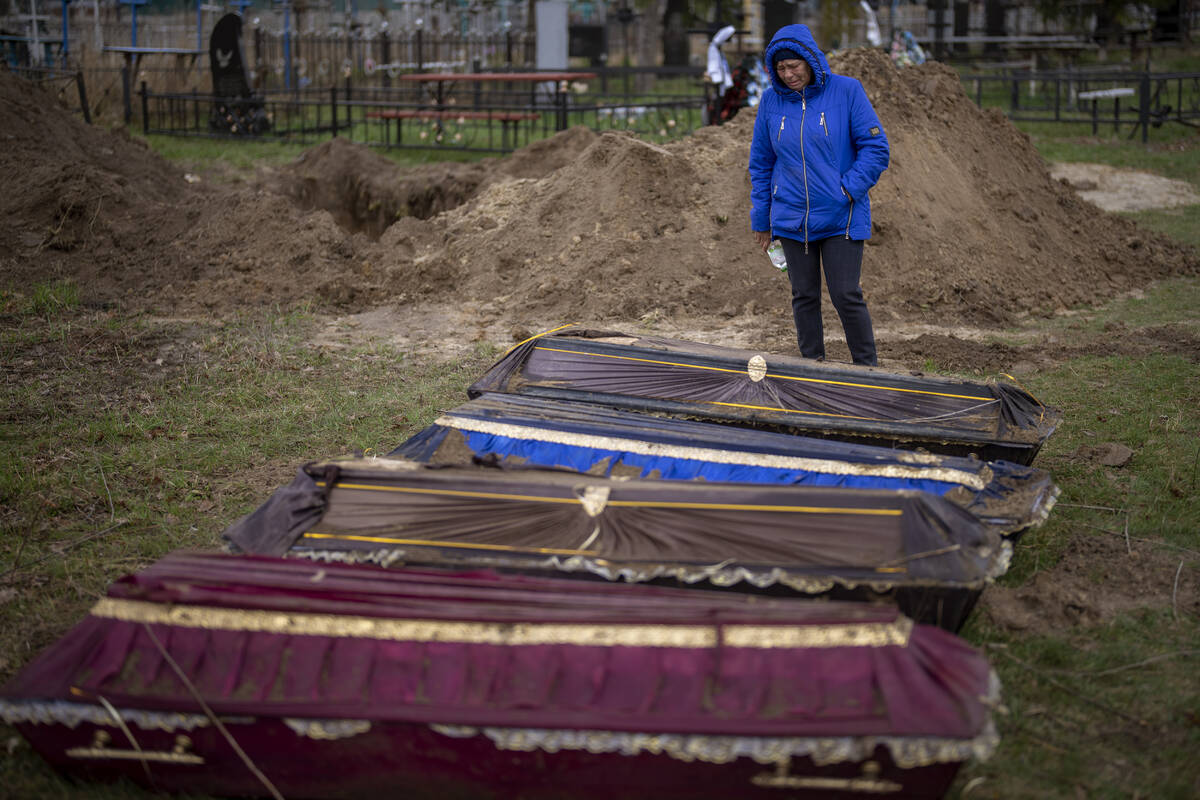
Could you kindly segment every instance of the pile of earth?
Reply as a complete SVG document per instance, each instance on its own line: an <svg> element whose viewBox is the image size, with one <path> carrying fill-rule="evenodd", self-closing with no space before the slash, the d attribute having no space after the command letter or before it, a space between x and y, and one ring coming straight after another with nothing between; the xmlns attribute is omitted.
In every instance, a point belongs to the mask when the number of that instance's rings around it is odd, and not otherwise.
<svg viewBox="0 0 1200 800"><path fill-rule="evenodd" d="M302 207L328 210L338 224L351 232L364 232L376 239L396 220L407 216L424 220L465 203L487 185L499 181L517 178L540 178L572 161L595 140L595 135L587 128L576 128L550 139L538 141L502 160L489 159L478 163L443 162L405 168L365 147L337 137L306 152L284 170L265 176L264 182L276 191L291 197Z"/></svg>
<svg viewBox="0 0 1200 800"><path fill-rule="evenodd" d="M89 300L166 313L220 312L241 306L306 304L348 312L398 304L475 306L481 316L511 322L760 317L785 330L789 322L783 280L754 245L748 229L749 188L746 166L754 113L661 147L624 134L570 130L501 159L403 169L361 145L332 141L247 184L187 183L182 173L126 135L88 127L36 88L0 74L0 127L7 139L0 163L5 185L25 187L0 199L5 213L0 229L3 281L17 287L52 276L74 277ZM965 96L955 72L939 64L897 70L881 53L861 49L833 57L834 69L861 79L892 141L892 163L872 195L874 234L867 249L863 283L877 320L987 325L1107 298L1166 276L1197 272L1197 254L1081 201L1068 185L1053 179L1031 143L998 112L981 111Z"/></svg>

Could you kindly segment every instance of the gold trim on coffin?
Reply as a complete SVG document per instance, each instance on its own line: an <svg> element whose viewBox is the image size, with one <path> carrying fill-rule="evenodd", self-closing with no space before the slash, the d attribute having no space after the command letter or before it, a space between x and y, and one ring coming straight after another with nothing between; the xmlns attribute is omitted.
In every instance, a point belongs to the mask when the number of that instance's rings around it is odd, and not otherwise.
<svg viewBox="0 0 1200 800"><path fill-rule="evenodd" d="M646 456L685 459L716 463L779 469L792 469L841 475L932 480L958 484L977 491L984 489L991 478L991 468L981 465L980 475L948 468L927 466L849 464L832 460L751 453L698 447L666 445L630 439L573 433L505 423L497 423L445 414L436 419L434 424L457 430L569 446L623 451ZM936 463L938 457L921 457L923 462Z"/></svg>
<svg viewBox="0 0 1200 800"><path fill-rule="evenodd" d="M877 516L903 516L903 508L853 508L834 506L813 506L690 502L647 500L608 500L606 506L616 507L707 510L726 510L791 513ZM333 489L384 492L470 498L475 499L492 499L555 504L576 505L580 503L579 497L557 497L545 495L532 495L433 488L421 486L410 487L353 483L340 479L333 484ZM313 481L317 487L326 488L327 481Z"/></svg>
<svg viewBox="0 0 1200 800"><path fill-rule="evenodd" d="M727 647L761 649L907 646L913 622L903 616L890 623L853 623L821 626L579 624L475 622L378 618L177 605L167 606L154 603L103 597L91 611L92 616L144 624L159 624L215 630L229 630L398 641L447 642L517 646L555 644L590 646L617 646L703 648Z"/></svg>

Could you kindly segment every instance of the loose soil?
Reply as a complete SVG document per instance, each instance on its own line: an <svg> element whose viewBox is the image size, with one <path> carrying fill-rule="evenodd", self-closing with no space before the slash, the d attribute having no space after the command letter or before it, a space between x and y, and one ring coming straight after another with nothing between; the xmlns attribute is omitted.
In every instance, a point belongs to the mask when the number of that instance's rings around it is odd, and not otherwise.
<svg viewBox="0 0 1200 800"><path fill-rule="evenodd" d="M1044 636L1054 636L1070 628L1099 625L1110 622L1116 615L1142 609L1169 608L1186 618L1194 618L1200 611L1200 586L1187 569L1179 573L1180 581L1175 582L1179 560L1189 554L1164 549L1141 540L1125 541L1120 531L1109 534L1075 534L1061 559L1050 569L1037 572L1020 587L990 586L982 595L981 610L993 623L1006 630ZM1019 557L1029 558L1035 555L1018 551Z"/></svg>
<svg viewBox="0 0 1200 800"><path fill-rule="evenodd" d="M1167 208L1200 203L1200 197L1187 182L1167 178L1136 170L1118 168L1103 164L1079 163L1053 163L1051 167L1051 176L1066 183L1078 192L1083 199L1106 211L1138 211L1157 208Z"/></svg>

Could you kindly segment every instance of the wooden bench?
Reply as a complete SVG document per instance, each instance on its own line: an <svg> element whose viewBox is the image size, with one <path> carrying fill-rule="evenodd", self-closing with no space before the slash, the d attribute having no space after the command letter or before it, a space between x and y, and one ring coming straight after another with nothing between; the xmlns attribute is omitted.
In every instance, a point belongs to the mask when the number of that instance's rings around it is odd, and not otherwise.
<svg viewBox="0 0 1200 800"><path fill-rule="evenodd" d="M509 150L510 128L512 141L515 147L516 135L515 127L518 123L540 119L540 114L536 112L453 109L385 109L366 112L365 118L382 119L389 125L384 137L390 145L390 120L397 119L397 143L402 141L401 121L406 119L429 120L437 121L440 133L441 122L446 120L455 121L475 120L496 121L501 122L502 140L501 147ZM491 139L489 129L489 148Z"/></svg>

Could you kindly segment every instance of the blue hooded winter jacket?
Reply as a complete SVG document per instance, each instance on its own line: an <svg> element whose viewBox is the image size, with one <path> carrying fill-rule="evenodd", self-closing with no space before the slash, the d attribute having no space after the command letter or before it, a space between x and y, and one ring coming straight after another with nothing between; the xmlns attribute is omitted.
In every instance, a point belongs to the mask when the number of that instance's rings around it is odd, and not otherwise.
<svg viewBox="0 0 1200 800"><path fill-rule="evenodd" d="M754 231L771 231L773 235L808 242L840 235L859 241L871 237L869 191L889 164L889 146L884 130L859 80L833 73L806 25L792 24L779 29L763 55L773 85L765 91L758 106L749 163L751 182L751 226ZM812 68L813 79L800 93L790 89L781 81L774 68L774 53L784 48L801 54Z"/></svg>

